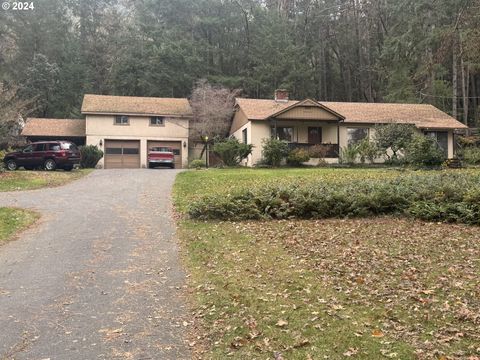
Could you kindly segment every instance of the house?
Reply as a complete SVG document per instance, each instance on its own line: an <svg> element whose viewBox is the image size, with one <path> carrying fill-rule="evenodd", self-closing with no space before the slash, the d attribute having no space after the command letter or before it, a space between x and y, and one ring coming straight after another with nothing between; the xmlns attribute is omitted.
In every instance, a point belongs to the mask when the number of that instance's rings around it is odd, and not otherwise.
<svg viewBox="0 0 480 360"><path fill-rule="evenodd" d="M419 133L434 137L449 159L454 156L453 130L463 129L468 127L431 105L423 104L352 103L348 102L321 102L310 99L300 100L288 100L288 93L284 90L276 90L274 100L237 98L230 134L245 143L254 145L253 151L244 164L251 167L262 159L262 140L274 137L287 141L291 148L309 148L316 145L321 147L325 156L325 161L329 163L337 163L339 159L339 153L341 148L358 142L365 138L372 138L374 134L376 125L392 123L414 124Z"/></svg>
<svg viewBox="0 0 480 360"><path fill-rule="evenodd" d="M21 134L31 141L58 139L70 140L79 145L95 145L104 151L104 158L100 160L98 165L107 169L116 168L136 168L147 167L147 157L148 149L155 146L167 146L173 148L176 168L186 167L188 163L188 147L189 121L192 116L191 108L187 99L114 96L94 95L86 94L84 98L81 110L86 119L47 119L29 118Z"/></svg>
<svg viewBox="0 0 480 360"><path fill-rule="evenodd" d="M402 123L415 125L419 132L434 137L450 159L454 156L453 130L467 128L463 124L431 105L415 104L356 103L340 102L321 102L311 99L299 100L289 100L287 90L276 90L274 100L237 98L230 134L243 142L254 145L253 151L244 164L253 167L262 157L262 140L273 137L288 141L291 148L308 148L315 146L321 149L325 162L338 163L340 148L373 136L377 124ZM28 118L22 133L29 141L60 139L70 140L78 144L96 145L104 151L104 157L98 164L105 168L136 168L147 167L147 150L154 146L168 146L174 149L176 168L187 167L189 157L198 156L199 151L192 145L189 149L189 122L193 115L188 99L94 95L86 94L84 98L81 110L86 119L48 119Z"/></svg>

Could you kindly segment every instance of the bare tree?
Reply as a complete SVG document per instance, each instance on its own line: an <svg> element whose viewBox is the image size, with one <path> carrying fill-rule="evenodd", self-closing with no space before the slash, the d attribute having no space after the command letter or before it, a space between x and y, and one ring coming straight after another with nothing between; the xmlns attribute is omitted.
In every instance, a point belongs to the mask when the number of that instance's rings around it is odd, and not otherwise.
<svg viewBox="0 0 480 360"><path fill-rule="evenodd" d="M231 120L234 112L235 96L240 92L237 90L230 90L224 87L218 86L213 86L203 79L195 85L190 102L193 113L193 119L190 126L190 138L194 141L210 139L217 137L227 137L230 128Z"/></svg>
<svg viewBox="0 0 480 360"><path fill-rule="evenodd" d="M9 146L19 142L20 133L24 124L24 118L32 109L32 101L18 99L17 94L19 88L15 86L5 87L0 81L0 148Z"/></svg>

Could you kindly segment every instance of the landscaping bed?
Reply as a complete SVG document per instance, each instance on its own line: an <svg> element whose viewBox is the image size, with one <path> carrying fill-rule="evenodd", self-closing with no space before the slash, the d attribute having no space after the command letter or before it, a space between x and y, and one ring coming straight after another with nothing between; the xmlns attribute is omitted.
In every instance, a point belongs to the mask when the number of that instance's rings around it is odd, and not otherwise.
<svg viewBox="0 0 480 360"><path fill-rule="evenodd" d="M74 180L76 180L88 174L93 170L90 169L83 169L79 170L75 170L70 172L60 171L54 171L50 172L44 171L25 171L21 170L12 172L0 172L0 192L7 191L29 190L47 187L51 187L63 185Z"/></svg>
<svg viewBox="0 0 480 360"><path fill-rule="evenodd" d="M345 172L345 177L336 181L326 176L302 181L282 180L275 182L262 182L246 187L239 186L226 192L218 191L214 194L206 195L195 200L188 207L188 213L192 218L230 220L311 218L318 219L324 218L365 217L383 215L403 215L431 221L455 222L480 225L480 172L462 172L449 170L418 173L408 172L391 176L356 178Z"/></svg>
<svg viewBox="0 0 480 360"><path fill-rule="evenodd" d="M37 213L27 210L11 208L0 207L0 245L1 245L13 238L15 234L23 230L35 222L38 218Z"/></svg>

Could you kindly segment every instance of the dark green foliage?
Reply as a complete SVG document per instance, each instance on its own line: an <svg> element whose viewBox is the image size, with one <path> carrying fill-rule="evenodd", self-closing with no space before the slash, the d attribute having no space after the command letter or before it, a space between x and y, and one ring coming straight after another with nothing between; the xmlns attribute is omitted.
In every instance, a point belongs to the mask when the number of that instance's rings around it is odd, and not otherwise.
<svg viewBox="0 0 480 360"><path fill-rule="evenodd" d="M340 184L319 182L300 185L265 185L252 189L242 190L229 194L220 194L213 196L207 196L191 204L188 213L192 218L205 219L237 220L254 219L324 218L339 217L361 217L393 214L409 216L432 221L444 221L480 225L480 175L462 174L433 174L431 175L417 176L413 175L392 180L357 180Z"/></svg>
<svg viewBox="0 0 480 360"><path fill-rule="evenodd" d="M369 139L363 139L363 140L359 142L357 146L357 150L359 157L361 163L363 164L367 161L371 163L373 163L376 157L377 158L380 154L380 152L377 146L373 141L369 141Z"/></svg>
<svg viewBox="0 0 480 360"><path fill-rule="evenodd" d="M400 152L406 148L412 140L416 130L414 125L393 123L391 124L375 126L374 142L379 150L386 156L387 156L389 160L396 161L400 160L398 154ZM392 156L387 152L391 150Z"/></svg>
<svg viewBox="0 0 480 360"><path fill-rule="evenodd" d="M415 135L412 140L405 149L406 153L406 162L415 166L440 166L445 159L445 157L434 138L422 135Z"/></svg>
<svg viewBox="0 0 480 360"><path fill-rule="evenodd" d="M470 97L468 119L472 126L478 118L479 70L480 57L477 45L480 41L477 5L474 1L447 0L433 6L429 0L350 2L337 0L315 1L246 0L230 1L208 0L154 0L134 1L90 0L44 0L32 11L0 11L0 82L26 86L24 96L38 96L39 109L34 115L53 117L70 117L78 115L84 93L145 96L182 97L191 95L192 84L203 78L231 89L242 88L246 98L271 98L275 89L281 87L289 89L292 98L299 99L309 97L321 100L347 101L431 103L446 111L452 111L452 52L458 52L459 79L462 60L471 78L466 96ZM452 45L453 29L457 29L460 40L457 49ZM40 62L36 54L43 54L47 60ZM41 79L40 75L48 73L53 76ZM459 110L465 106L459 100ZM37 86L42 82L46 83L46 87Z"/></svg>
<svg viewBox="0 0 480 360"><path fill-rule="evenodd" d="M95 168L98 162L103 156L104 155L103 151L98 148L97 146L93 145L87 145L85 146L81 146L80 149L81 157L81 161L80 166L83 168Z"/></svg>
<svg viewBox="0 0 480 360"><path fill-rule="evenodd" d="M198 170L206 167L205 160L199 159L194 159L196 160L192 160L189 165L189 168Z"/></svg>
<svg viewBox="0 0 480 360"><path fill-rule="evenodd" d="M472 146L473 147L467 147L461 150L461 156L466 163L472 165L479 165L480 163L480 147L476 147Z"/></svg>
<svg viewBox="0 0 480 360"><path fill-rule="evenodd" d="M253 148L253 144L246 144L242 143L236 138L229 138L219 141L215 142L212 148L212 151L219 156L225 166L237 166L243 160L248 157L251 153Z"/></svg>
<svg viewBox="0 0 480 360"><path fill-rule="evenodd" d="M294 166L298 166L305 162L309 161L310 159L310 155L308 151L304 149L298 148L293 150L289 153L289 154L287 158L287 163L290 165Z"/></svg>
<svg viewBox="0 0 480 360"><path fill-rule="evenodd" d="M340 149L339 160L341 164L354 164L359 154L358 150L358 146L354 144L350 144L352 145L345 146Z"/></svg>
<svg viewBox="0 0 480 360"><path fill-rule="evenodd" d="M289 144L285 141L272 138L270 139L264 139L262 142L262 153L263 159L265 164L276 167L280 166L282 161L289 155L290 151Z"/></svg>

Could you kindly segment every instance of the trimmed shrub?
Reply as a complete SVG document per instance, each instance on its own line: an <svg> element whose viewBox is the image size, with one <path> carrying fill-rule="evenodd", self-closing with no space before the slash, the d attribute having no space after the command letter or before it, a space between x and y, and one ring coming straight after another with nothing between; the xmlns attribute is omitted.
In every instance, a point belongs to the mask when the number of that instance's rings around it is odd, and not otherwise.
<svg viewBox="0 0 480 360"><path fill-rule="evenodd" d="M298 166L305 162L309 161L310 160L310 156L308 151L304 149L297 148L297 149L292 150L289 154L287 158L287 163L290 165L294 166Z"/></svg>
<svg viewBox="0 0 480 360"><path fill-rule="evenodd" d="M367 180L342 183L323 182L319 181L307 184L270 184L251 189L201 198L190 205L188 212L192 218L230 220L307 218L358 217L385 215L391 214L409 216L430 221L444 221L480 225L480 175L458 174L437 174L433 175L421 176L412 175L391 180Z"/></svg>
<svg viewBox="0 0 480 360"><path fill-rule="evenodd" d="M212 148L212 151L219 156L225 166L235 166L239 165L241 161L248 157L251 153L253 148L253 144L246 144L242 143L235 137L216 142L215 143Z"/></svg>
<svg viewBox="0 0 480 360"><path fill-rule="evenodd" d="M359 142L357 146L357 150L359 157L361 163L364 164L367 159L369 163L374 163L375 158L377 158L380 154L380 152L377 147L375 143L370 141L367 139L363 139L363 140Z"/></svg>
<svg viewBox="0 0 480 360"><path fill-rule="evenodd" d="M414 137L416 131L414 125L408 124L390 123L392 124L380 125L375 126L374 141L377 147L391 162L395 163L399 161L399 153L406 149ZM391 157L388 153L389 149L393 153Z"/></svg>
<svg viewBox="0 0 480 360"><path fill-rule="evenodd" d="M281 140L275 139L264 139L262 142L262 153L263 159L266 164L276 167L280 166L283 159L284 159L289 155L290 151L288 144L288 142Z"/></svg>
<svg viewBox="0 0 480 360"><path fill-rule="evenodd" d="M445 157L442 151L439 147L435 139L427 136L421 135L415 135L412 140L409 144L406 149L406 159L407 163L417 166L440 166L445 159Z"/></svg>
<svg viewBox="0 0 480 360"><path fill-rule="evenodd" d="M83 168L95 168L99 161L103 156L104 155L103 151L98 148L97 146L93 145L87 145L85 146L81 146L79 149L81 154L81 158L80 165Z"/></svg>
<svg viewBox="0 0 480 360"><path fill-rule="evenodd" d="M461 155L464 161L468 164L472 165L476 165L480 164L480 147L467 147L463 149L462 148Z"/></svg>
<svg viewBox="0 0 480 360"><path fill-rule="evenodd" d="M198 159L194 159L196 160L192 160L189 165L189 168L198 170L205 167L206 165L204 160Z"/></svg>
<svg viewBox="0 0 480 360"><path fill-rule="evenodd" d="M357 145L349 145L341 148L340 151L339 158L339 162L342 164L354 164L359 154Z"/></svg>
<svg viewBox="0 0 480 360"><path fill-rule="evenodd" d="M309 148L309 152L310 158L318 158L322 159L325 158L328 151L326 146L322 144L318 144Z"/></svg>

